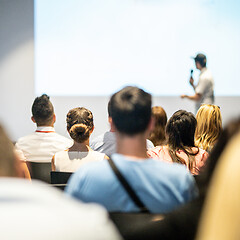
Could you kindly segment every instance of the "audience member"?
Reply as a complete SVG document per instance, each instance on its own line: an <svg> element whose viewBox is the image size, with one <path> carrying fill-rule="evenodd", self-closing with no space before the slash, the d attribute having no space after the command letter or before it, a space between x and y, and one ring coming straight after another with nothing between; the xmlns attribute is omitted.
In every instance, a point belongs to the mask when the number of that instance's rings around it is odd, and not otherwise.
<svg viewBox="0 0 240 240"><path fill-rule="evenodd" d="M240 163L239 159L240 151L239 144L240 146L240 132L230 142L220 158L212 179L206 199L204 206L197 237L196 239L201 240L213 240L211 239L226 240L224 239L233 240L240 239L240 231L239 227L240 217L240 209L239 205L240 199L240 191L239 187L240 181Z"/></svg>
<svg viewBox="0 0 240 240"><path fill-rule="evenodd" d="M110 131L105 132L105 133L100 135L91 141L90 142L90 146L94 151L98 151L99 152L104 153L108 156L110 156L114 153L116 153L116 140L115 131L112 127L112 117L110 107L108 103L108 121L110 125ZM149 140L148 139L146 140L147 148L151 148L154 147L153 143Z"/></svg>
<svg viewBox="0 0 240 240"><path fill-rule="evenodd" d="M207 152L195 146L194 141L194 136L197 122L193 114L184 110L180 110L175 112L169 120L166 127L167 145L162 146L158 146L152 149L148 149L148 155L153 158L157 158L164 161L169 162L174 162L186 165L186 167L190 170L192 174L197 175L201 169L204 165L208 156Z"/></svg>
<svg viewBox="0 0 240 240"><path fill-rule="evenodd" d="M52 170L54 171L73 172L77 170L81 166L89 162L103 160L105 156L105 154L94 151L89 147L89 138L94 129L93 116L91 111L83 107L75 108L69 111L67 115L67 130L74 141L74 143L68 150L64 150L57 152L54 156L52 160Z"/></svg>
<svg viewBox="0 0 240 240"><path fill-rule="evenodd" d="M152 107L152 114L154 121L155 122L153 131L151 133L149 138L155 146L163 145L165 143L166 139L165 135L165 131L167 120L167 116L165 110L160 106L156 106Z"/></svg>
<svg viewBox="0 0 240 240"><path fill-rule="evenodd" d="M71 239L121 239L121 238L113 225L109 220L108 216L105 210L101 206L80 203L68 198L59 191L42 183L33 181L32 182L22 179L18 179L19 171L18 161L11 142L6 135L1 126L0 128L0 197L1 227L0 238L5 240L20 239L29 240L56 239L60 240Z"/></svg>
<svg viewBox="0 0 240 240"><path fill-rule="evenodd" d="M197 125L195 135L195 142L196 146L197 146L209 152L210 152L213 147L216 143L222 131L222 119L220 109L218 106L214 105L206 104L202 104L196 115L197 123Z"/></svg>
<svg viewBox="0 0 240 240"><path fill-rule="evenodd" d="M180 164L170 164L153 159L149 159L147 155L146 143L146 139L153 127L153 121L151 117L151 95L136 87L125 87L110 98L109 107L111 114L111 127L116 132L117 152L111 156L111 159L116 166L136 193L139 198L150 212L157 213L163 213L168 212L193 199L197 194L195 182L191 174ZM71 177L66 191L68 195L71 195L85 202L96 202L105 206L108 211L137 212L140 210L130 197L123 186L117 178L110 166L109 160L105 160L88 164L78 169Z"/></svg>
<svg viewBox="0 0 240 240"><path fill-rule="evenodd" d="M72 141L56 133L54 129L54 125L56 118L53 106L47 95L43 94L42 96L36 98L32 106L32 121L37 124L37 128L35 132L29 135L22 137L18 140L16 144L16 148L22 151L27 161L34 162L50 162L54 154L58 151L66 149L72 145Z"/></svg>

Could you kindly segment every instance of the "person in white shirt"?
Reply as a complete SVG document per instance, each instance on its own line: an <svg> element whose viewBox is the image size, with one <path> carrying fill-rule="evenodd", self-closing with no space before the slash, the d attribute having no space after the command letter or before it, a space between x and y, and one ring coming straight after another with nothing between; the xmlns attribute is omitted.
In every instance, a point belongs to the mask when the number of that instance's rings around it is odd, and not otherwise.
<svg viewBox="0 0 240 240"><path fill-rule="evenodd" d="M112 119L110 107L109 102L108 104L108 121L110 125L110 130L98 136L91 141L90 142L90 147L95 151L97 151L101 153L105 153L107 156L111 156L112 154L116 153L116 136L115 131L112 127ZM153 148L154 146L152 142L148 139L146 141L147 150L149 148Z"/></svg>
<svg viewBox="0 0 240 240"><path fill-rule="evenodd" d="M64 151L60 151L55 154L52 159L52 171L74 172L80 167L85 164L90 162L103 160L106 154L93 151L89 146L89 138L94 129L93 116L91 111L83 107L79 107L70 110L67 115L67 120L66 118L67 125L67 129L71 137L74 141L74 144L68 149Z"/></svg>
<svg viewBox="0 0 240 240"><path fill-rule="evenodd" d="M206 66L207 60L205 55L201 53L198 53L194 59L195 61L196 68L201 71L199 76L199 80L196 86L194 83L194 80L191 75L189 82L193 88L195 92L195 94L190 96L188 95L181 95L182 98L187 98L196 102L196 113L202 104L213 104L214 102L214 81L211 72L207 68Z"/></svg>
<svg viewBox="0 0 240 240"><path fill-rule="evenodd" d="M105 209L95 204L84 204L67 197L60 191L46 184L38 182L34 180L31 182L27 180L19 178L19 173L18 160L14 151L13 145L0 125L0 201L1 225L0 238L6 240L18 239L31 240L48 240L52 239L63 240L67 239L71 240L84 239L114 240L121 239L121 237L112 223L109 219L108 215Z"/></svg>
<svg viewBox="0 0 240 240"><path fill-rule="evenodd" d="M17 149L22 151L27 161L32 162L48 162L50 163L53 156L57 151L64 150L71 146L73 142L69 139L56 133L54 129L54 124L56 120L56 117L54 113L54 108L49 98L45 93L41 96L36 98L32 106L32 115L31 119L38 126L35 132L29 135L19 138L15 145Z"/></svg>

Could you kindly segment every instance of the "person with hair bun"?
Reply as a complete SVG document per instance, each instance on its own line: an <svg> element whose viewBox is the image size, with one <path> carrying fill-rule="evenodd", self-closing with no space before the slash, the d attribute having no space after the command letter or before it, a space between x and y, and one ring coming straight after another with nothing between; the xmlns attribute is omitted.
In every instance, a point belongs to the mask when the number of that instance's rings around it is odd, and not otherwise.
<svg viewBox="0 0 240 240"><path fill-rule="evenodd" d="M91 111L83 107L79 107L70 110L67 115L67 130L69 133L70 137L74 140L74 144L68 149L64 151L60 151L55 154L52 159L52 171L74 172L81 166L89 162L102 160L105 158L105 154L94 151L89 147L89 138L94 129L93 119L93 115Z"/></svg>

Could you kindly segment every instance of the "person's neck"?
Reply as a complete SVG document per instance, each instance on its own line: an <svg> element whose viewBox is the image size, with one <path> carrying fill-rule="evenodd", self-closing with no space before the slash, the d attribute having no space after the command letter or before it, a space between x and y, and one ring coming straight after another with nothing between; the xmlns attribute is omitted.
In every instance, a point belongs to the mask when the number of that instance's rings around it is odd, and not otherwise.
<svg viewBox="0 0 240 240"><path fill-rule="evenodd" d="M113 128L111 127L109 131L111 132L115 132Z"/></svg>
<svg viewBox="0 0 240 240"><path fill-rule="evenodd" d="M79 142L74 141L74 145L73 143L72 147L69 148L69 151L74 151L87 152L91 150L89 146L89 138L88 140L82 143L77 143Z"/></svg>
<svg viewBox="0 0 240 240"><path fill-rule="evenodd" d="M144 159L148 158L147 154L146 141L145 135L139 134L134 136L130 136L122 135L118 133L116 133L117 139L117 153L121 154L127 157L134 159Z"/></svg>
<svg viewBox="0 0 240 240"><path fill-rule="evenodd" d="M37 127L54 127L54 124L37 124Z"/></svg>

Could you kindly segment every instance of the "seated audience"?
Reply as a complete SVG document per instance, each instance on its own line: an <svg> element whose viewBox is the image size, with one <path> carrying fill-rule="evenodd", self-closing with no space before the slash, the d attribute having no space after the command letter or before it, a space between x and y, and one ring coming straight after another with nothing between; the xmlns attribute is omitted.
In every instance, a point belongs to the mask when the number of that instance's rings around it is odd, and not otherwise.
<svg viewBox="0 0 240 240"><path fill-rule="evenodd" d="M195 146L194 141L194 136L197 122L193 114L184 110L180 110L175 112L169 120L166 127L167 145L162 146L158 146L152 149L148 149L148 155L153 158L157 158L164 161L172 163L173 162L179 163L185 165L190 170L192 174L197 175L201 169L204 165L208 156L207 152Z"/></svg>
<svg viewBox="0 0 240 240"><path fill-rule="evenodd" d="M72 141L71 140L60 135L56 133L54 129L54 125L56 118L53 106L49 99L47 95L43 94L42 96L36 98L32 106L32 121L37 124L37 128L35 132L29 135L22 137L18 140L16 144L16 148L22 151L27 161L32 162L48 162L50 163L53 156L56 152L62 150L66 149L72 145Z"/></svg>
<svg viewBox="0 0 240 240"><path fill-rule="evenodd" d="M199 195L196 199L165 215L163 220L158 222L151 222L132 232L128 233L127 239L157 239L172 240L179 239L190 240L195 239L195 235L197 230L199 219L201 215L202 209L211 180L216 167L223 152L231 139L239 132L240 128L240 119L230 122L225 128L220 136L218 141L211 152L207 160L206 166L203 170L202 174L197 177L197 181L199 188ZM225 204L223 204L220 211L222 211ZM219 239L217 237L210 239ZM230 239L226 237L222 239ZM206 222L202 220L203 224ZM225 219L219 215L223 219Z"/></svg>
<svg viewBox="0 0 240 240"><path fill-rule="evenodd" d="M70 135L74 142L74 143L69 149L60 151L55 154L52 160L52 170L54 171L73 172L77 170L81 166L89 162L104 160L105 154L94 151L89 147L89 138L94 129L93 116L91 111L82 107L72 109L68 112L66 121L67 123L67 129Z"/></svg>
<svg viewBox="0 0 240 240"><path fill-rule="evenodd" d="M207 104L203 104L199 109L196 115L197 123L197 125L195 135L195 142L196 146L197 146L209 152L210 152L213 147L218 139L222 131L222 119L220 109L218 106L214 105Z"/></svg>
<svg viewBox="0 0 240 240"><path fill-rule="evenodd" d="M185 167L179 164L170 164L153 159L149 159L147 155L146 143L146 139L153 127L153 121L151 117L151 95L136 87L125 87L111 97L109 104L112 119L111 124L112 129L116 132L117 152L110 157L113 162L145 206L151 213L163 213L168 212L193 199L197 194L195 182L191 174L187 171ZM108 211L113 212L121 211L124 212L138 212L141 210L132 199L116 176L110 165L109 160L105 160L88 164L80 168L71 176L66 189L67 194L75 197L85 202L95 202L104 206Z"/></svg>
<svg viewBox="0 0 240 240"><path fill-rule="evenodd" d="M116 139L115 130L111 127L112 117L110 109L108 103L108 121L110 125L110 131L105 132L105 133L100 135L91 141L90 142L90 146L94 151L98 151L99 152L104 153L108 156L110 156L114 153L116 153ZM153 143L149 140L148 139L146 140L147 148L151 148L154 147Z"/></svg>
<svg viewBox="0 0 240 240"><path fill-rule="evenodd" d="M67 239L71 240L78 239L121 239L121 238L113 225L109 220L107 213L102 207L95 205L85 204L77 202L73 199L68 198L59 191L54 189L45 184L33 180L32 183L24 179L19 179L19 170L18 161L11 142L6 135L1 126L0 129L0 201L1 223L1 239L8 240L16 239L33 240L52 239L63 240Z"/></svg>
<svg viewBox="0 0 240 240"><path fill-rule="evenodd" d="M167 116L165 111L162 107L158 106L154 106L153 108L152 106L152 114L154 121L155 122L153 131L151 133L149 138L155 146L163 145L165 143L166 139L165 135L165 131L167 120Z"/></svg>
<svg viewBox="0 0 240 240"><path fill-rule="evenodd" d="M238 132L237 136L234 137L230 142L220 158L212 179L206 199L204 206L199 228L196 240L213 240L211 239L226 240L224 239L233 240L240 239L240 230L239 226L240 218L240 208L239 204L240 200L240 190L239 186L240 182L240 160L239 162L240 150L239 146L240 144L240 133Z"/></svg>

